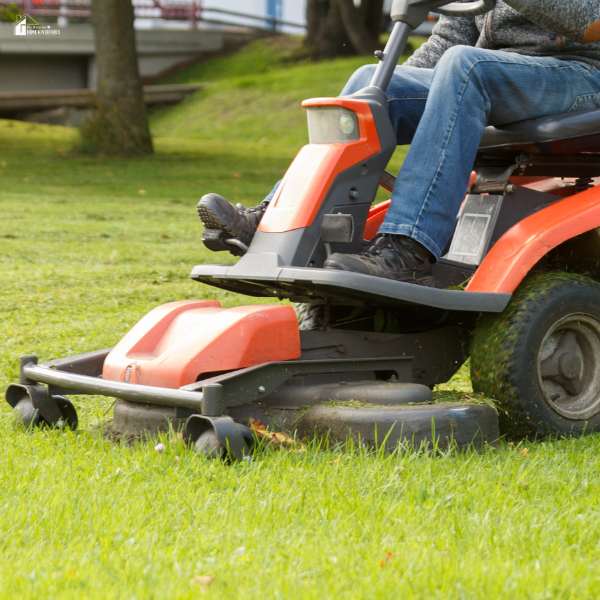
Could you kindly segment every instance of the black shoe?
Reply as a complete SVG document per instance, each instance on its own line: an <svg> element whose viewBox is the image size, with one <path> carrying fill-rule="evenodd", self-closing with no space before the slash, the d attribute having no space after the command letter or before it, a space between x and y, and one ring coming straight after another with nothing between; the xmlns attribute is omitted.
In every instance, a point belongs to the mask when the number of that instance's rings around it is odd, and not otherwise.
<svg viewBox="0 0 600 600"><path fill-rule="evenodd" d="M206 229L213 230L222 230L230 237L240 240L245 246L249 246L268 205L262 204L248 209L240 208L233 205L219 194L209 193L202 197L197 208L198 214Z"/></svg>
<svg viewBox="0 0 600 600"><path fill-rule="evenodd" d="M361 254L348 254L334 253L324 262L324 268L348 271L431 287L435 286L430 263L431 254L424 246L408 237L398 235L378 234Z"/></svg>

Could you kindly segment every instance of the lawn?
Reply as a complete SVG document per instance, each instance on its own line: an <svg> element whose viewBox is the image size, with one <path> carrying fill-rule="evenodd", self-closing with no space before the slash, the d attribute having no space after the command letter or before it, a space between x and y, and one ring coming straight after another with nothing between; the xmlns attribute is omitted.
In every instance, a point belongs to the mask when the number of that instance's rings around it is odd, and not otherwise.
<svg viewBox="0 0 600 600"><path fill-rule="evenodd" d="M577 599L598 597L600 523L596 501L600 501L599 437L500 446L480 454L369 453L351 448L311 448L300 454L267 449L252 461L228 467L196 456L170 436L163 436L165 452L154 452L155 440L130 446L111 443L102 437L100 428L110 420L111 399L75 398L82 425L77 432L15 430L7 404L0 409L0 598L176 599L181 598L486 598ZM201 194L212 190L248 205L257 203L281 175L306 137L299 99L309 95L336 93L361 60L351 59L329 63L268 65L242 55L241 64L257 63L257 75L240 74L229 61L202 68L229 75L177 108L152 117L157 152L152 158L120 159L79 155L76 132L62 128L0 121L0 263L3 284L0 288L0 388L17 378L17 356L34 351L43 360L113 345L146 312L160 303L189 298L219 299L227 306L248 302L244 297L198 285L187 278L193 264L215 260L202 246L195 206ZM464 372L448 387L459 395L470 390ZM198 78L199 68L178 77ZM396 169L403 156L402 148L393 160ZM255 57L269 54L251 47Z"/></svg>

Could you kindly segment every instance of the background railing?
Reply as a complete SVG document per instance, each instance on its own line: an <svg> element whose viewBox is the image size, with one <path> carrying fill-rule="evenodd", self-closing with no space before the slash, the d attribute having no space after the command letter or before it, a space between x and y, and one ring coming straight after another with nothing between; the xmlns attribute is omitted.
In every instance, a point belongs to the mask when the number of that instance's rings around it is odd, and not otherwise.
<svg viewBox="0 0 600 600"><path fill-rule="evenodd" d="M296 28L300 30L305 29L305 25L283 20L277 17L266 15L262 16L210 7L203 7L201 0L133 0L136 18L147 19L158 19L170 21L188 21L191 27L195 28L199 22L248 27L262 29L276 30L283 26ZM91 0L0 0L0 14L8 15L15 11L21 14L26 14L33 18L84 21L91 17ZM219 18L223 14L227 19Z"/></svg>
<svg viewBox="0 0 600 600"><path fill-rule="evenodd" d="M189 22L191 28L195 28L201 23L233 26L274 31L295 29L300 33L307 28L304 24L291 22L272 15L259 15L203 6L202 0L133 0L136 18L143 19L152 19L170 21ZM70 21L80 22L90 20L92 0L0 0L0 20L10 20L10 15L26 14L35 19L56 20L63 25ZM430 13L428 20L415 32L419 35L430 35L433 26L437 20L438 16ZM384 21L383 26L386 30L392 24L388 14L388 22Z"/></svg>

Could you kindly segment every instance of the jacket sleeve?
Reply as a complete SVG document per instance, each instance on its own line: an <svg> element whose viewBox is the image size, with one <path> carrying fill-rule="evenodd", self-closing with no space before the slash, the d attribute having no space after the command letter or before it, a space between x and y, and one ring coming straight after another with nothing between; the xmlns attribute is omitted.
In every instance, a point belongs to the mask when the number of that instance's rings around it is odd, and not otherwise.
<svg viewBox="0 0 600 600"><path fill-rule="evenodd" d="M505 3L536 24L558 35L562 35L573 41L581 43L592 43L600 40L600 2L596 0L504 0Z"/></svg>
<svg viewBox="0 0 600 600"><path fill-rule="evenodd" d="M452 18L441 16L438 22L435 26L429 40L420 47L405 63L408 66L424 68L434 68L443 55L450 47L458 45L475 46L479 36L479 32L477 28L473 17L464 17Z"/></svg>

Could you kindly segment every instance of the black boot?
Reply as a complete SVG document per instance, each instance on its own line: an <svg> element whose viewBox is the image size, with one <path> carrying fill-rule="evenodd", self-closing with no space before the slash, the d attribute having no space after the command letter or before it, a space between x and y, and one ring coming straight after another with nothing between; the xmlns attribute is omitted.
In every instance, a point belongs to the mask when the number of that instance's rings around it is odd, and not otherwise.
<svg viewBox="0 0 600 600"><path fill-rule="evenodd" d="M229 236L240 240L245 246L249 246L268 204L262 204L248 209L238 208L223 197L213 192L202 196L197 208L198 214L206 229L213 230L222 230Z"/></svg>
<svg viewBox="0 0 600 600"><path fill-rule="evenodd" d="M366 249L359 254L348 254L334 253L324 263L324 268L348 271L431 287L435 286L430 263L431 253L417 241L401 235L378 234Z"/></svg>

